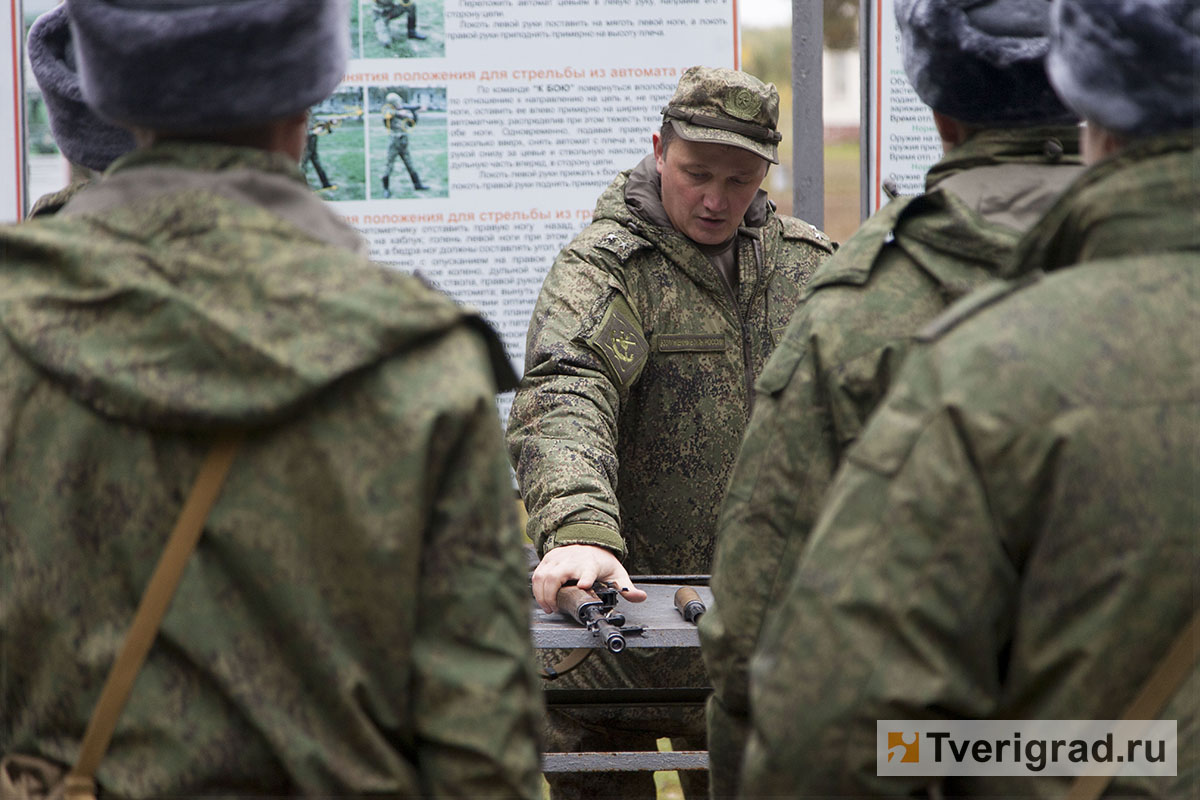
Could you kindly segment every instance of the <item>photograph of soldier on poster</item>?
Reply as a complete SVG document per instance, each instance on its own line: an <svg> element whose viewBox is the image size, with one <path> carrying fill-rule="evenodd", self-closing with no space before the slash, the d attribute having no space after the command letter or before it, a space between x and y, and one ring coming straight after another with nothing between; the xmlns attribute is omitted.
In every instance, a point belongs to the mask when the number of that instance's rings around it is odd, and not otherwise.
<svg viewBox="0 0 1200 800"><path fill-rule="evenodd" d="M309 124L305 150L300 165L309 184L325 201L366 200L365 183L363 88L349 87L338 91L326 100L310 109Z"/></svg>
<svg viewBox="0 0 1200 800"><path fill-rule="evenodd" d="M445 42L443 0L358 0L357 5L362 58L439 58L445 56Z"/></svg>
<svg viewBox="0 0 1200 800"><path fill-rule="evenodd" d="M448 134L445 87L384 86L368 88L368 108L370 200L390 199L448 197Z"/></svg>

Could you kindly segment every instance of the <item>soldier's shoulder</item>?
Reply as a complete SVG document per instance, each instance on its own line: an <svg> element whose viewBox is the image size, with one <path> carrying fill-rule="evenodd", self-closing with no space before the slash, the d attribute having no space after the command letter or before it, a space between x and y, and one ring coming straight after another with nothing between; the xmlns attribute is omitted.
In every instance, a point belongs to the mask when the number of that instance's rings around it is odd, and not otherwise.
<svg viewBox="0 0 1200 800"><path fill-rule="evenodd" d="M57 191L43 195L35 202L28 215L29 219L54 215L59 211L77 194L89 185L90 179L74 181L67 186Z"/></svg>
<svg viewBox="0 0 1200 800"><path fill-rule="evenodd" d="M652 243L614 220L597 220L590 224L574 241L573 248L579 252L600 251L614 258L623 265L638 252L653 248Z"/></svg>
<svg viewBox="0 0 1200 800"><path fill-rule="evenodd" d="M799 218L783 215L776 215L781 225L781 235L785 240L794 241L800 241L810 244L827 253L833 253L837 248L837 244L826 234L815 226Z"/></svg>
<svg viewBox="0 0 1200 800"><path fill-rule="evenodd" d="M865 221L845 243L840 246L836 253L818 267L809 286L812 291L824 286L838 284L865 285L885 249L895 241L895 227L912 198L898 198L890 202Z"/></svg>
<svg viewBox="0 0 1200 800"><path fill-rule="evenodd" d="M1037 283L1042 277L1041 272L1034 272L1012 281L998 280L988 283L973 291L949 307L941 314L918 331L916 340L927 343L936 342L969 321L977 318L983 313Z"/></svg>
<svg viewBox="0 0 1200 800"><path fill-rule="evenodd" d="M414 329L428 328L430 339L443 339L452 347L472 349L485 354L486 364L484 371L501 392L517 387L517 379L498 333L475 307L458 303L418 271L410 274L374 263L361 262L366 269L359 275L377 282L375 290L382 294L389 291L395 298L396 314L411 319ZM450 358L445 361L447 370L459 372L479 371L480 361L466 358Z"/></svg>

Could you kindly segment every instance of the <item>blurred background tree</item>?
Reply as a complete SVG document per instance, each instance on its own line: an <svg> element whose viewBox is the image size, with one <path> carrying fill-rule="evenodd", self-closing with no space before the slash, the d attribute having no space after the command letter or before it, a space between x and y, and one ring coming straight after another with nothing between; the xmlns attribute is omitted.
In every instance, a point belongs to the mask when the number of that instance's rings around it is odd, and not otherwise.
<svg viewBox="0 0 1200 800"><path fill-rule="evenodd" d="M824 12L824 43L827 48L835 50L855 49L859 46L858 27L859 3L855 0L823 0Z"/></svg>

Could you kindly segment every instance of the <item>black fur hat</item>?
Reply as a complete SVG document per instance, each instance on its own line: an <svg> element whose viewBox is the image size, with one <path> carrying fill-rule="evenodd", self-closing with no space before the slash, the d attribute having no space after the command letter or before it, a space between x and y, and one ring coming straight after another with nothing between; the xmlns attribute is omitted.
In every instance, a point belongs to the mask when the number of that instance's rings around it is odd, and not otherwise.
<svg viewBox="0 0 1200 800"><path fill-rule="evenodd" d="M36 19L29 31L28 51L33 72L46 104L51 132L63 155L70 161L96 171L103 171L116 158L133 149L135 144L132 134L101 119L86 106L81 93L71 42L71 33L65 7L58 6Z"/></svg>
<svg viewBox="0 0 1200 800"><path fill-rule="evenodd" d="M1084 117L1116 133L1138 137L1196 128L1200 118L1200 5L1194 0L1057 0L1052 13L1052 41L1047 63L1050 79L1066 104Z"/></svg>
<svg viewBox="0 0 1200 800"><path fill-rule="evenodd" d="M896 0L895 9L901 34L904 67L909 80L921 100L936 111L965 123L999 127L1073 123L1077 118L1060 102L1046 75L1044 61L1049 45L1049 0Z"/></svg>
<svg viewBox="0 0 1200 800"><path fill-rule="evenodd" d="M202 133L250 126L299 112L325 99L342 79L348 54L348 0L67 0L84 99L98 114L114 122L163 131Z"/></svg>

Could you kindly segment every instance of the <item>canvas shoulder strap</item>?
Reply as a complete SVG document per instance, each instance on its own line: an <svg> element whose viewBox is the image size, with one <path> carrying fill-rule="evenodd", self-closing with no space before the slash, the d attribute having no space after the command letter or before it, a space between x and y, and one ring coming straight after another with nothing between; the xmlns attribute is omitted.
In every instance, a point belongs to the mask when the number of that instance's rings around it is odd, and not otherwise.
<svg viewBox="0 0 1200 800"><path fill-rule="evenodd" d="M66 797L70 800L95 798L94 775L109 744L119 717L129 697L135 680L146 657L181 579L188 560L195 547L209 513L217 498L240 443L240 438L227 438L215 443L206 457L160 559L142 596L132 624L108 676L85 733L77 762L66 778Z"/></svg>
<svg viewBox="0 0 1200 800"><path fill-rule="evenodd" d="M1197 611L1151 674L1127 709L1122 720L1152 720L1157 718L1168 701L1192 670L1200 657L1200 611ZM1063 800L1098 800L1114 777L1110 775L1082 775L1076 778Z"/></svg>

